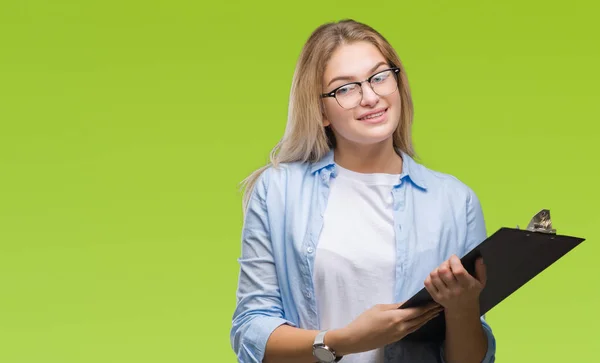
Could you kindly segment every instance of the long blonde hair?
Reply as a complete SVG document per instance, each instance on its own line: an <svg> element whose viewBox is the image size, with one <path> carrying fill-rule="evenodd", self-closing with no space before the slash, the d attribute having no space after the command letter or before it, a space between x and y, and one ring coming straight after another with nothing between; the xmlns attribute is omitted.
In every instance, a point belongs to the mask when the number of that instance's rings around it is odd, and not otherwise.
<svg viewBox="0 0 600 363"><path fill-rule="evenodd" d="M345 19L340 21L324 24L315 29L302 49L293 76L288 108L288 116L284 135L271 151L269 163L250 174L241 184L244 190L243 205L245 210L255 183L263 171L271 166L276 167L281 163L298 162L316 162L326 155L335 144L334 134L323 126L322 105L320 95L322 93L324 69L332 54L340 45L363 41L373 44L392 65L400 68L398 83L401 100L400 122L393 136L393 143L395 147L409 155L414 156L411 131L413 116L413 103L405 71L395 50L381 34L369 26L351 19Z"/></svg>

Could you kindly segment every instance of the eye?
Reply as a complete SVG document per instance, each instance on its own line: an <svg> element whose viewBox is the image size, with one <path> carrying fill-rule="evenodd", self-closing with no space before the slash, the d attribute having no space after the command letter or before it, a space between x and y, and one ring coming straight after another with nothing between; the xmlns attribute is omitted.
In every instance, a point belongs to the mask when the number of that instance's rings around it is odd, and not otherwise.
<svg viewBox="0 0 600 363"><path fill-rule="evenodd" d="M356 92L357 88L357 85L355 84L351 84L343 86L336 91L336 96L347 96L352 94Z"/></svg>
<svg viewBox="0 0 600 363"><path fill-rule="evenodd" d="M390 72L389 71L385 71L380 73L379 73L374 76L373 77L371 80L372 83L381 83L385 81L389 76Z"/></svg>

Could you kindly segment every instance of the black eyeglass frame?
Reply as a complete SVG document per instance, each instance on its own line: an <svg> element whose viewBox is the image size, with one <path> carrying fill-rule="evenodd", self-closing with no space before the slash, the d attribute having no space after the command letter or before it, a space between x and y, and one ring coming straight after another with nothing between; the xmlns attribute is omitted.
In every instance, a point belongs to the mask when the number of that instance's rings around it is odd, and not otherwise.
<svg viewBox="0 0 600 363"><path fill-rule="evenodd" d="M375 73L365 80L363 81L350 82L335 88L335 89L327 93L321 94L321 98L326 98L330 97L336 98L336 93L339 89L347 86L353 84L357 84L362 93L362 83L366 82L371 83L372 78L378 75L383 72L389 71L393 71L396 78L397 87L398 85L400 69L399 67L390 67L390 68L379 71Z"/></svg>

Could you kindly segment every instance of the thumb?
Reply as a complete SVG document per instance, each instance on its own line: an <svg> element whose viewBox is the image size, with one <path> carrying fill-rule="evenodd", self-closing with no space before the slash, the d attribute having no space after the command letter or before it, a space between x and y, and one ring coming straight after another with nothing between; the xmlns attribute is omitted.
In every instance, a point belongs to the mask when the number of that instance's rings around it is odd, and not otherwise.
<svg viewBox="0 0 600 363"><path fill-rule="evenodd" d="M483 257L481 257L477 259L475 267L475 276L480 283L484 286L486 285L487 279L486 267L483 261Z"/></svg>

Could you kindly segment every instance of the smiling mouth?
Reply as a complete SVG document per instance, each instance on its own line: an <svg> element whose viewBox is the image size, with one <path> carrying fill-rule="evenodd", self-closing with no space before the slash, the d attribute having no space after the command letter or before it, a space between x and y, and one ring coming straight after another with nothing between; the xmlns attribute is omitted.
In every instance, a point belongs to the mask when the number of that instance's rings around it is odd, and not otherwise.
<svg viewBox="0 0 600 363"><path fill-rule="evenodd" d="M362 121L376 118L382 116L388 110L387 108L377 113L368 115L369 116L367 116L357 119Z"/></svg>

